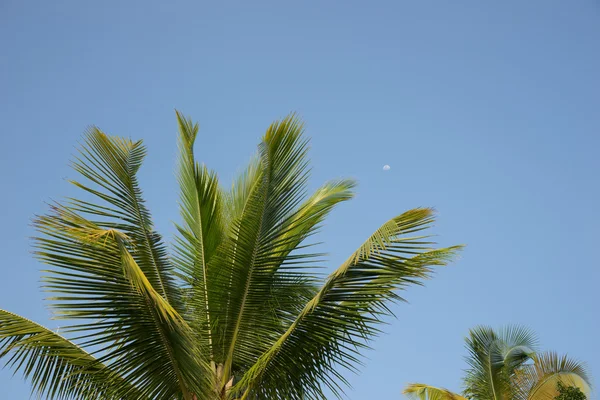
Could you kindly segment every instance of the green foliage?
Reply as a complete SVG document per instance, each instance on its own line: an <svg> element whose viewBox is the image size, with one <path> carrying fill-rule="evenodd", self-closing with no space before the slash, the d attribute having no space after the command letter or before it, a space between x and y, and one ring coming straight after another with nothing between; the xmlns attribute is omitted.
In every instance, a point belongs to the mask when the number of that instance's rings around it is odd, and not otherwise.
<svg viewBox="0 0 600 400"><path fill-rule="evenodd" d="M514 398L514 394L511 380L517 370L523 366L535 352L536 340L532 332L520 327L510 327L497 332L490 328L481 326L471 330L469 336L466 340L466 344L469 354L466 360L469 365L465 379L465 394L467 398L484 399Z"/></svg>
<svg viewBox="0 0 600 400"><path fill-rule="evenodd" d="M424 232L434 222L433 211L424 207L407 211L386 222L326 279L314 272L323 256L313 251L309 239L323 224L328 214L339 204L352 198L355 184L352 180L332 180L307 196L308 166L308 145L301 122L293 115L271 125L259 144L258 154L228 190L222 187L215 172L196 161L194 150L199 126L177 112L179 131L178 181L180 189L179 204L181 218L171 250L155 230L136 175L147 152L141 142L110 136L95 128L90 129L72 166L81 178L72 182L80 191L80 196L52 204L48 214L36 218L35 256L48 266L42 278L55 319L65 320L60 335L17 315L0 309L0 355L12 369L30 380L34 394L47 399L322 399L327 388L340 396L345 383L344 370L355 371L360 364L362 351L377 334L383 318L391 315L389 304L403 300L398 291L428 279L436 267L447 264L461 247L436 248Z"/></svg>
<svg viewBox="0 0 600 400"><path fill-rule="evenodd" d="M510 327L497 331L485 326L481 326L470 330L469 335L466 339L466 346L468 353L466 360L469 367L465 372L463 396L449 391L424 384L414 383L407 386L403 393L416 400L460 400L464 399L485 400L553 400L557 394L557 385L565 384L583 391L590 391L590 380L584 365L565 356L560 356L552 352L537 352L537 340L531 331L520 327Z"/></svg>
<svg viewBox="0 0 600 400"><path fill-rule="evenodd" d="M586 400L587 396L583 393L579 387L575 386L567 386L563 384L560 380L557 384L557 390L559 394L553 398L556 400Z"/></svg>

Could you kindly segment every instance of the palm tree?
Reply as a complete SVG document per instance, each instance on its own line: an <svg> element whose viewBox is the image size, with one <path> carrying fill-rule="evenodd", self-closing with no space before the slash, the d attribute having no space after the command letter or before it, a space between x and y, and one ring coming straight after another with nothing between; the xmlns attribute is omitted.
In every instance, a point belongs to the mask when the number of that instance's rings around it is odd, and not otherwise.
<svg viewBox="0 0 600 400"><path fill-rule="evenodd" d="M436 266L447 264L460 247L434 248L422 231L433 223L432 209L416 208L391 219L376 231L327 278L315 272L322 255L314 252L307 242L336 204L353 198L354 181L340 180L328 182L307 198L305 194L308 177L307 140L302 137L303 125L292 115L270 126L259 145L259 153L228 191L221 188L216 174L197 162L193 150L199 126L177 113L179 128L178 175L181 219L171 253L153 226L136 176L146 152L142 142L108 136L96 128L90 129L72 166L84 179L72 182L83 195L50 205L49 214L36 218L35 255L49 266L42 278L56 319L67 320L60 334L16 314L0 310L0 355L15 372L20 371L30 381L34 392L47 399L321 399L327 389L340 396L346 383L343 370L357 370L361 351L377 333L381 318L390 314L389 303L402 300L397 291L428 278Z"/></svg>
<svg viewBox="0 0 600 400"><path fill-rule="evenodd" d="M464 379L465 388L461 396L446 389L418 383L408 385L403 393L416 400L552 400L559 394L558 385L576 386L588 394L590 389L590 382L584 365L565 356L560 356L552 352L537 353L537 338L529 331L521 327L509 327L498 332L488 327L483 326L471 329L466 344L469 354L466 360L469 366Z"/></svg>

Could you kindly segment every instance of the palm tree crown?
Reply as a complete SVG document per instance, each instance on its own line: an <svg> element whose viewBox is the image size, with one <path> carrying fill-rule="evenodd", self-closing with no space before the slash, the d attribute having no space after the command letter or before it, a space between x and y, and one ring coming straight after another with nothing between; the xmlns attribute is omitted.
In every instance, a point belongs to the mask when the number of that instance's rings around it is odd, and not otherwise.
<svg viewBox="0 0 600 400"><path fill-rule="evenodd" d="M586 393L590 391L590 381L584 365L565 356L560 356L552 352L538 352L536 339L532 332L522 327L510 327L497 331L481 325L471 330L466 340L466 346L468 353L466 360L469 367L466 372L463 395L456 394L446 389L418 383L409 385L404 391L409 397L418 400L553 400L559 393L558 388L560 384L578 387Z"/></svg>
<svg viewBox="0 0 600 400"><path fill-rule="evenodd" d="M83 178L73 182L83 195L50 205L50 213L36 218L36 256L50 267L42 276L55 318L69 320L60 334L12 313L0 309L0 354L15 371L21 371L31 382L34 391L45 398L110 399L319 399L327 388L339 396L346 382L339 368L356 370L361 350L377 332L381 317L389 314L389 303L402 299L396 291L429 277L434 266L446 264L460 247L434 249L430 240L421 232L433 222L432 210L423 208L410 210L386 222L325 279L313 272L321 256L310 251L307 241L337 204L352 198L355 184L351 179L328 182L309 196L305 196L308 177L307 140L302 137L302 123L293 115L271 125L260 142L258 154L229 190L221 188L216 174L197 162L193 150L199 126L177 113L179 128L178 176L181 218L171 252L153 227L136 175L147 152L141 142L108 136L96 128L90 129L72 166Z"/></svg>

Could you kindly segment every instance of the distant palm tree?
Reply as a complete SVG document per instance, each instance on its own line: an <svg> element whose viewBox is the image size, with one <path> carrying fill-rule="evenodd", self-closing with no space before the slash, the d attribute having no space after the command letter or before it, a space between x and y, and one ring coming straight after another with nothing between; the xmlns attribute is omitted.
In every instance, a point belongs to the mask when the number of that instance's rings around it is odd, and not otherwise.
<svg viewBox="0 0 600 400"><path fill-rule="evenodd" d="M478 327L471 330L466 342L466 346L469 352L467 359L469 365L464 382L465 388L461 396L446 389L417 383L409 385L403 392L415 400L552 400L558 395L558 383L577 387L589 394L590 382L584 365L565 356L559 356L553 352L536 353L536 339L531 332L521 327L510 327L497 332L488 327Z"/></svg>
<svg viewBox="0 0 600 400"><path fill-rule="evenodd" d="M82 197L50 205L51 212L34 220L40 235L35 242L37 258L50 266L42 278L56 319L70 320L61 329L61 335L20 316L0 309L0 357L31 381L33 391L44 398L109 399L322 399L327 388L338 395L346 383L339 367L355 370L362 350L377 331L381 316L389 315L389 303L401 299L395 291L428 278L434 266L446 264L460 247L436 249L421 232L433 222L432 210L420 208L408 211L386 222L325 280L313 271L322 255L310 252L306 240L315 233L334 206L353 197L354 181L344 180L329 182L305 198L308 175L307 142L302 136L303 126L293 115L271 125L260 143L258 156L228 190L222 190L216 175L195 160L193 149L199 127L178 113L180 207L182 222L178 224L172 255L153 226L136 177L146 152L141 142L106 135L96 128L90 129L72 166L85 180L71 182L82 191ZM354 220L348 220L346 229L352 229Z"/></svg>

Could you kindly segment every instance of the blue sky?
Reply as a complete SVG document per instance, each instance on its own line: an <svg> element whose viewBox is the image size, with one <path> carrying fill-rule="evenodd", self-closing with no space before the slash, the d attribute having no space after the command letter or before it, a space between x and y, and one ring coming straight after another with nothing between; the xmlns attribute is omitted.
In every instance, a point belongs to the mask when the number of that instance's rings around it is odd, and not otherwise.
<svg viewBox="0 0 600 400"><path fill-rule="evenodd" d="M464 363L463 336L476 324L524 324L537 331L543 346L587 361L594 377L600 373L599 266L600 186L598 182L600 137L600 3L594 0L416 1L197 2L187 1L24 2L4 0L0 4L0 162L2 197L0 307L53 326L39 289L40 265L30 257L31 216L45 211L44 202L74 193L64 179L75 176L67 164L84 129L93 123L109 133L144 139L150 151L140 176L157 227L169 238L177 218L177 191L173 174L176 149L174 107L201 122L197 155L229 182L254 153L259 137L271 121L296 110L305 120L312 140L312 188L331 178L354 177L360 182L356 199L338 208L321 234L333 269L380 223L408 208L433 205L440 213L435 229L441 244L467 243L462 259L439 272L425 287L408 290L409 303L394 307L397 317L376 342L360 375L351 377L348 399L399 398L404 383L420 381L459 390ZM0 371L1 398L26 399L29 387L6 369Z"/></svg>

